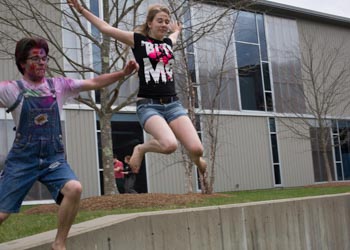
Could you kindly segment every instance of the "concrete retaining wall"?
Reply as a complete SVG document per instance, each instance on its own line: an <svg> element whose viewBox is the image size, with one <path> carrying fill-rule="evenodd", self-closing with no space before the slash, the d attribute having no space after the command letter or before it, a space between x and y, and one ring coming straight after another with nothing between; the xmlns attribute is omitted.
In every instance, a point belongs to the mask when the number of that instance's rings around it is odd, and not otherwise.
<svg viewBox="0 0 350 250"><path fill-rule="evenodd" d="M335 195L250 203L190 209L108 216L82 223L73 226L70 233L67 246L68 250L175 250L249 250L253 249L280 250L295 250L299 249L306 250L337 250L350 249L350 194ZM48 250L57 230L53 230L48 232L1 244L0 250Z"/></svg>

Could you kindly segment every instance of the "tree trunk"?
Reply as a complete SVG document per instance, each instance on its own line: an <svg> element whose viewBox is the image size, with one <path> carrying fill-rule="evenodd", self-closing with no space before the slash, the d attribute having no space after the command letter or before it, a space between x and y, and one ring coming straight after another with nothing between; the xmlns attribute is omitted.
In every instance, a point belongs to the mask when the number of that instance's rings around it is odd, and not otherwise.
<svg viewBox="0 0 350 250"><path fill-rule="evenodd" d="M327 129L329 128L321 126L320 129L320 135L321 141L320 139L321 144L322 156L326 172L327 181L329 182L333 181L331 170L330 160L327 153Z"/></svg>
<svg viewBox="0 0 350 250"><path fill-rule="evenodd" d="M181 145L181 153L183 161L184 164L183 164L185 171L185 188L187 191L187 193L193 193L193 188L192 169L193 169L191 160L189 158L183 145Z"/></svg>
<svg viewBox="0 0 350 250"><path fill-rule="evenodd" d="M111 128L111 118L112 114L99 114L100 122L101 138L102 156L103 172L104 190L104 194L107 195L116 194L116 187L114 174L113 157L113 148Z"/></svg>
<svg viewBox="0 0 350 250"><path fill-rule="evenodd" d="M329 162L329 158L327 152L325 151L322 152L323 159L325 163L325 167L326 171L327 179L328 182L332 182L333 180L332 176L331 169Z"/></svg>

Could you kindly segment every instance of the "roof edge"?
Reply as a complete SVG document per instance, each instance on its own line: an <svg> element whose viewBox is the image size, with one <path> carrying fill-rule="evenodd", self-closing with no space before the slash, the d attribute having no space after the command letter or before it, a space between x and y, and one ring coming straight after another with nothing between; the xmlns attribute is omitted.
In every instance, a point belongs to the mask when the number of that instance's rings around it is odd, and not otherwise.
<svg viewBox="0 0 350 250"><path fill-rule="evenodd" d="M266 0L253 0L252 3L251 8L259 10L262 10L268 14L271 13L271 14L287 16L296 17L321 21L329 23L333 23L345 26L350 26L350 18L348 18L331 14L325 13L304 8L289 5L270 1Z"/></svg>

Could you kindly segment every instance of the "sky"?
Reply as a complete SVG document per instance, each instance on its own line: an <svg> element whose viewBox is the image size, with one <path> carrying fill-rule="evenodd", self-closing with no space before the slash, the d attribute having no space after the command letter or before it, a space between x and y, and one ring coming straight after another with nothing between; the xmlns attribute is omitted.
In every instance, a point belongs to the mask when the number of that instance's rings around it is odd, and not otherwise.
<svg viewBox="0 0 350 250"><path fill-rule="evenodd" d="M269 0L271 1L293 6L299 7L316 11L334 15L350 18L350 0Z"/></svg>

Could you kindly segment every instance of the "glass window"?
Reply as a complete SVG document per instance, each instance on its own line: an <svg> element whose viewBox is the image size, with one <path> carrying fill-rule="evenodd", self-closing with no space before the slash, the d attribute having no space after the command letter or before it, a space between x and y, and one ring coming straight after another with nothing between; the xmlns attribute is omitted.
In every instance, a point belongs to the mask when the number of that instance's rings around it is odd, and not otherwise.
<svg viewBox="0 0 350 250"><path fill-rule="evenodd" d="M278 163L279 161L278 152L277 143L277 139L276 134L271 134L271 141L272 149L273 159L273 163Z"/></svg>
<svg viewBox="0 0 350 250"><path fill-rule="evenodd" d="M256 15L257 17L258 30L260 46L261 54L261 59L264 61L268 61L267 46L265 33L265 29L263 15L259 14Z"/></svg>
<svg viewBox="0 0 350 250"><path fill-rule="evenodd" d="M332 130L333 134L337 134L338 133L337 122L336 120L332 120Z"/></svg>
<svg viewBox="0 0 350 250"><path fill-rule="evenodd" d="M253 43L258 43L257 29L256 26L255 13L247 12L243 11L239 11L236 15L237 15L237 19L235 31L235 35L236 41L241 41Z"/></svg>
<svg viewBox="0 0 350 250"><path fill-rule="evenodd" d="M238 70L239 74L240 90L241 95L242 107L243 110L265 110L261 73L259 57L259 46L255 45L240 43L236 43L237 56Z"/></svg>
<svg viewBox="0 0 350 250"><path fill-rule="evenodd" d="M273 118L269 118L269 126L271 134L272 132L276 132L275 119Z"/></svg>
<svg viewBox="0 0 350 250"><path fill-rule="evenodd" d="M337 163L336 165L337 171L338 180L344 180L342 169L342 164L341 163Z"/></svg>
<svg viewBox="0 0 350 250"><path fill-rule="evenodd" d="M256 45L241 43L237 42L236 44L237 58L238 67L240 71L244 70L247 71L251 68L257 66L255 65L260 65L259 52L259 47Z"/></svg>
<svg viewBox="0 0 350 250"><path fill-rule="evenodd" d="M266 110L272 112L273 112L273 102L272 93L270 92L265 92L266 106Z"/></svg>
<svg viewBox="0 0 350 250"><path fill-rule="evenodd" d="M191 38L190 36L188 43L188 45L186 47L187 52L192 52L193 54L194 50L194 46ZM189 35L191 35L190 33ZM192 35L193 37L193 34Z"/></svg>
<svg viewBox="0 0 350 250"><path fill-rule="evenodd" d="M192 54L188 53L187 55L188 61L188 65L190 73L191 79L191 80L194 84L196 82L196 78L195 63L195 59L194 54Z"/></svg>
<svg viewBox="0 0 350 250"><path fill-rule="evenodd" d="M270 77L269 68L269 64L267 63L262 63L263 69L263 73L264 83L265 91L270 91L271 89Z"/></svg>
<svg viewBox="0 0 350 250"><path fill-rule="evenodd" d="M340 147L339 146L335 146L334 150L335 152L335 160L337 161L341 161L340 152Z"/></svg>
<svg viewBox="0 0 350 250"><path fill-rule="evenodd" d="M282 184L281 181L280 166L279 164L275 164L274 167L275 184L275 185L279 185Z"/></svg>
<svg viewBox="0 0 350 250"><path fill-rule="evenodd" d="M335 144L337 142L340 146L340 163L342 163L343 177L342 175L343 180L350 180L350 128L349 124L350 125L348 121L343 120L338 122L339 133L338 140L338 141L332 142ZM335 151L336 155L339 152ZM338 175L338 179L340 178Z"/></svg>
<svg viewBox="0 0 350 250"><path fill-rule="evenodd" d="M274 102L272 93L268 60L264 21L264 16L261 14L240 11L235 28L236 51L239 77L239 82L241 98L241 106L243 110L248 110L267 111L272 112L274 107L273 101Z"/></svg>
<svg viewBox="0 0 350 250"><path fill-rule="evenodd" d="M274 180L274 184L277 185L281 185L282 183L280 165L279 161L278 142L276 130L276 125L275 118L271 117L270 117L268 121L271 147L272 155L272 163Z"/></svg>
<svg viewBox="0 0 350 250"><path fill-rule="evenodd" d="M241 102L243 111L244 110L257 110L264 111L265 109L264 101L263 92L261 85L261 75L260 73L259 66L257 66L254 71L253 68L249 73L239 77L240 84ZM257 84L257 82L260 83L260 84Z"/></svg>

